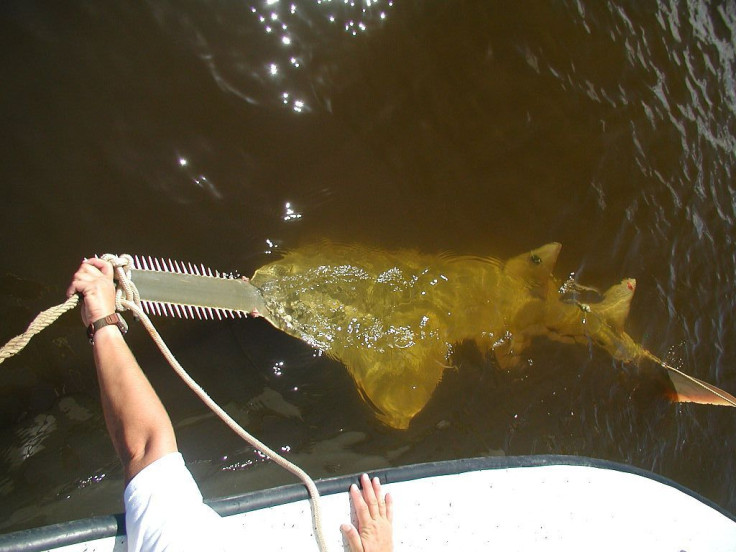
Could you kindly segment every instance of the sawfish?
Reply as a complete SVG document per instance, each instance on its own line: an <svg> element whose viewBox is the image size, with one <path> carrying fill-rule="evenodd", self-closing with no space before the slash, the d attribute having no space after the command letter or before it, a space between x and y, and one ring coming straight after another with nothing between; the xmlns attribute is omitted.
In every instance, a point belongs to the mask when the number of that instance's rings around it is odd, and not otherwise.
<svg viewBox="0 0 736 552"><path fill-rule="evenodd" d="M562 245L554 242L504 261L492 258L444 254L432 255L409 250L390 251L366 246L320 242L290 250L279 259L258 269L252 277L223 279L219 273L155 259L136 258L132 278L141 293L142 305L149 313L206 318L251 314L265 317L275 327L321 351L345 365L365 401L374 408L380 420L393 428L406 429L414 417L425 407L452 361L453 345L471 340L484 352L492 352L501 368L513 369L534 339L543 337L557 342L596 345L618 361L637 364L649 360L665 370L673 386L673 400L736 407L735 396L672 367L634 341L624 329L636 287L636 280L627 277L600 294L571 280L562 283L552 275Z"/></svg>

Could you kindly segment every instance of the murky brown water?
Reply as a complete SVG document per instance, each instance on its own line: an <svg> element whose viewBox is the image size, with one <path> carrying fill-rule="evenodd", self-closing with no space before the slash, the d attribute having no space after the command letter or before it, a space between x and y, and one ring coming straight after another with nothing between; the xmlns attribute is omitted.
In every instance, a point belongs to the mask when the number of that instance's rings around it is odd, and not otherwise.
<svg viewBox="0 0 736 552"><path fill-rule="evenodd" d="M0 220L0 341L19 333L39 310L62 301L67 282L82 257L105 252L166 256L249 274L283 249L319 237L385 247L506 257L553 240L564 243L557 275L575 272L582 283L603 288L630 276L639 282L627 330L646 347L699 377L736 393L736 268L733 254L736 156L736 9L729 2L537 2L535 6L484 0L445 2L281 2L158 2L112 6L95 2L4 2L0 12L2 216ZM597 351L539 342L529 351L531 366L506 374L468 345L456 348L458 371L448 372L426 410L403 432L383 427L361 400L344 368L258 320L218 322L163 320L159 327L180 360L215 398L269 444L284 451L315 477L412 462L488 454L576 454L626 462L664 474L736 512L736 414L732 409L670 404L657 395L652 381ZM89 348L76 314L69 315L0 368L0 531L121 510L122 473L104 431ZM240 442L203 410L136 326L128 340L170 410L183 452L209 497L293 481Z"/></svg>

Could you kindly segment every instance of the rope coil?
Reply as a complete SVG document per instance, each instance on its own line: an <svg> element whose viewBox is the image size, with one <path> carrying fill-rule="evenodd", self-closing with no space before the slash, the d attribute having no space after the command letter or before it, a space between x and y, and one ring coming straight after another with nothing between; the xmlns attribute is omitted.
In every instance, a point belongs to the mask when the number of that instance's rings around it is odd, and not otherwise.
<svg viewBox="0 0 736 552"><path fill-rule="evenodd" d="M297 466L283 457L249 433L224 411L184 369L165 343L148 316L140 307L140 295L130 276L133 260L130 255L117 256L105 253L101 258L113 266L117 281L116 294L116 310L121 312L127 310L131 311L147 330L164 357L179 376L186 384L225 424L244 440L279 465L299 478L305 485L309 494L314 529L319 548L323 552L328 550L324 536L319 499L320 495L315 483L307 473ZM0 363L19 352L27 345L31 338L50 325L63 314L76 307L79 302L79 295L73 295L64 303L41 312L31 323L25 332L10 340L0 351Z"/></svg>

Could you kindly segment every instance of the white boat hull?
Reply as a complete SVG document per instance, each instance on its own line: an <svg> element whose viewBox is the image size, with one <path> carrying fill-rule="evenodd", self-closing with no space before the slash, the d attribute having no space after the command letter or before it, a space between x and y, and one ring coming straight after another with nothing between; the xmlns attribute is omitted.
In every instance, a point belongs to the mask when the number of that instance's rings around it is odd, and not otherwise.
<svg viewBox="0 0 736 552"><path fill-rule="evenodd" d="M395 550L424 550L582 551L729 552L736 550L736 521L733 516L674 483L653 474L618 464L575 457L534 456L513 458L481 458L408 466L376 472L395 499ZM243 526L259 551L318 551L312 524L311 510L303 486L296 485L212 501L213 507L226 517L227 522ZM69 523L0 537L0 550L58 550L66 552L125 552L125 535L115 535L120 517L98 518L110 535L94 535L94 523L74 529ZM339 527L351 517L347 488L357 477L342 477L319 482L326 537L331 550L346 550Z"/></svg>

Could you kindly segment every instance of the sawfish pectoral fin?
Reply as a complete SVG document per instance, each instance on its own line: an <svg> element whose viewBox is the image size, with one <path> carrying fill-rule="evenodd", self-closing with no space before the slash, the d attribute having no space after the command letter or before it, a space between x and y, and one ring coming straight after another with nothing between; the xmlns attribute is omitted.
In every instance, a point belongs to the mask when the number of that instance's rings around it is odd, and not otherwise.
<svg viewBox="0 0 736 552"><path fill-rule="evenodd" d="M708 383L683 373L671 367L665 366L668 371L668 375L675 389L675 400L678 402L690 402L694 403L736 407L736 397L735 397L719 388Z"/></svg>
<svg viewBox="0 0 736 552"><path fill-rule="evenodd" d="M422 350L416 354L406 351L404 355L390 350L378 351L374 350L348 351L339 357L352 376L364 400L376 410L377 417L385 424L396 429L407 429L412 419L426 406L440 381L447 366L443 361L446 354L446 347L437 346L426 351Z"/></svg>

